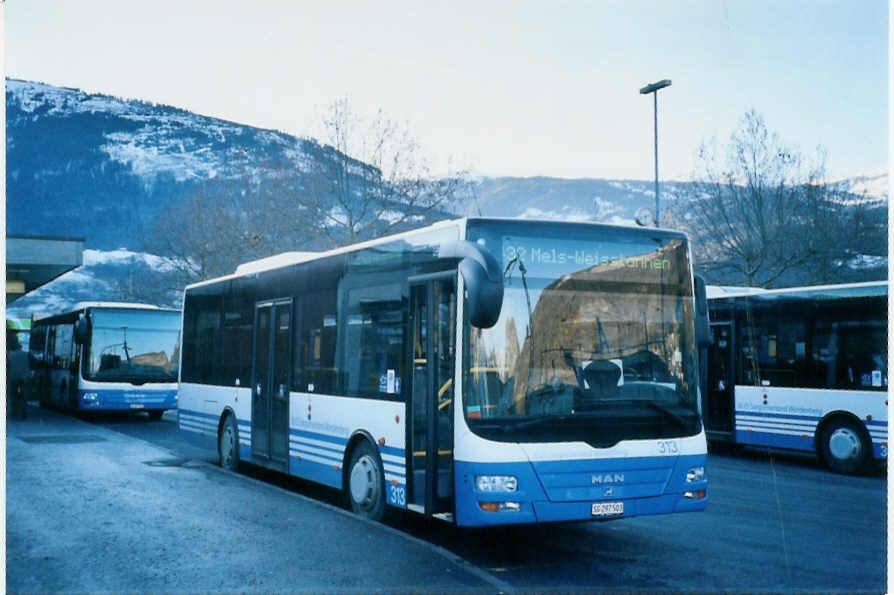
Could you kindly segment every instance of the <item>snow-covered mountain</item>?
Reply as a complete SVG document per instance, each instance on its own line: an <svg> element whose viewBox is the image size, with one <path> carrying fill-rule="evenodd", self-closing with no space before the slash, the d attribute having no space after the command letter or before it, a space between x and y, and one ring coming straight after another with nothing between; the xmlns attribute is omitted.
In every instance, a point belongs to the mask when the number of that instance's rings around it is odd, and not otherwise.
<svg viewBox="0 0 894 595"><path fill-rule="evenodd" d="M165 277L165 260L145 254L148 237L159 214L207 185L253 181L301 189L303 177L317 160L331 159L334 149L322 146L315 140L199 115L174 107L92 93L35 82L6 79L7 151L7 233L85 238L85 265L15 303L13 310L26 316L32 311L49 312L84 299L133 299L136 279L151 275ZM542 177L476 177L456 214L594 221L632 225L638 208L654 209L654 183L650 180L567 179ZM834 182L850 193L845 202L871 203L884 216L888 195L888 172L877 172ZM662 210L685 192L688 182L661 182ZM167 306L178 302L174 292L155 293L152 298ZM283 251L304 248L284 245Z"/></svg>
<svg viewBox="0 0 894 595"><path fill-rule="evenodd" d="M242 179L271 180L301 176L310 161L332 152L312 140L199 115L181 109L32 82L8 79L6 83L7 133L7 233L83 237L88 247L102 249L139 248L154 219L172 202L180 201L202 185Z"/></svg>

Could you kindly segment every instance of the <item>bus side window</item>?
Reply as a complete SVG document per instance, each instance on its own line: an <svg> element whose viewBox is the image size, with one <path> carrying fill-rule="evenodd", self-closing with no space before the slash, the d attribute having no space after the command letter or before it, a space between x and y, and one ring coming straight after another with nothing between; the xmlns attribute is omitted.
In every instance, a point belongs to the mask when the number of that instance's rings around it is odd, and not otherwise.
<svg viewBox="0 0 894 595"><path fill-rule="evenodd" d="M306 295L302 301L302 351L304 355L304 364L302 377L303 391L318 393L340 394L339 372L335 366L335 353L337 334L337 306L335 290L326 290Z"/></svg>
<svg viewBox="0 0 894 595"><path fill-rule="evenodd" d="M221 368L220 379L224 384L246 387L250 385L251 379L253 315L254 311L252 301L247 297L229 297L224 300L224 312L221 331L222 341Z"/></svg>

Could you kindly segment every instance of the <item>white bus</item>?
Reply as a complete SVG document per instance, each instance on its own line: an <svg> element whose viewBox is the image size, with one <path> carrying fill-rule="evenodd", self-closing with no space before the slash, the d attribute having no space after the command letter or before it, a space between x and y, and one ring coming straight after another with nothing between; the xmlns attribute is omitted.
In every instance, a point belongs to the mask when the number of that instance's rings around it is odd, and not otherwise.
<svg viewBox="0 0 894 595"><path fill-rule="evenodd" d="M32 320L30 352L32 364L34 390L42 406L78 411L122 410L147 412L152 419L160 419L165 410L176 408L179 353L180 312L150 305L110 302L83 302L66 312Z"/></svg>
<svg viewBox="0 0 894 595"><path fill-rule="evenodd" d="M241 460L341 489L356 514L379 520L387 505L472 526L613 518L704 509L707 503L706 442L700 416L693 280L687 238L678 232L587 224L472 218L438 223L430 227L319 254L289 253L239 266L234 274L186 287L184 302L179 424L185 439L217 449L223 467L234 469Z"/></svg>
<svg viewBox="0 0 894 595"><path fill-rule="evenodd" d="M769 290L708 287L708 300L713 340L708 359L708 383L705 422L710 440L815 453L832 469L844 473L860 472L874 459L883 461L887 456L887 308L888 282L876 282Z"/></svg>

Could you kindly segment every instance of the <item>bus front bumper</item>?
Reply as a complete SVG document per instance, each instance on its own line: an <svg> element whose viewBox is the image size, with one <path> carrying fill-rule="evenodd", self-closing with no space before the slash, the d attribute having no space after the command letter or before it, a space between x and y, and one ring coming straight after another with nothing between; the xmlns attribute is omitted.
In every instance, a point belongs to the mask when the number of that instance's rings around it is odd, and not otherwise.
<svg viewBox="0 0 894 595"><path fill-rule="evenodd" d="M177 390L141 390L105 389L78 390L78 405L81 410L164 410L176 408L177 404Z"/></svg>
<svg viewBox="0 0 894 595"><path fill-rule="evenodd" d="M690 455L675 457L654 457L635 459L568 461L532 464L528 462L506 463L478 463L456 462L455 495L456 523L463 526L475 526L595 520L602 521L638 516L705 510L708 501L707 480L703 478L687 482L687 472L695 468L704 469L706 455ZM516 490L500 492L480 489L487 486L489 480L478 480L482 476L488 478L513 477Z"/></svg>

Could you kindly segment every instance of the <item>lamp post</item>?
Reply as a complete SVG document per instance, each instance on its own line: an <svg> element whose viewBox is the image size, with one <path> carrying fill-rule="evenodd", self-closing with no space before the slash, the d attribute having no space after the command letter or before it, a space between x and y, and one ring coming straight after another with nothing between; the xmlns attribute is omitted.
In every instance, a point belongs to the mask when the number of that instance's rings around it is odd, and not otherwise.
<svg viewBox="0 0 894 595"><path fill-rule="evenodd" d="M671 86L671 80L666 79L644 86L639 90L640 94L653 94L654 116L654 147L655 169L655 226L659 228L659 193L658 170L658 144L657 121L657 92L661 89Z"/></svg>

